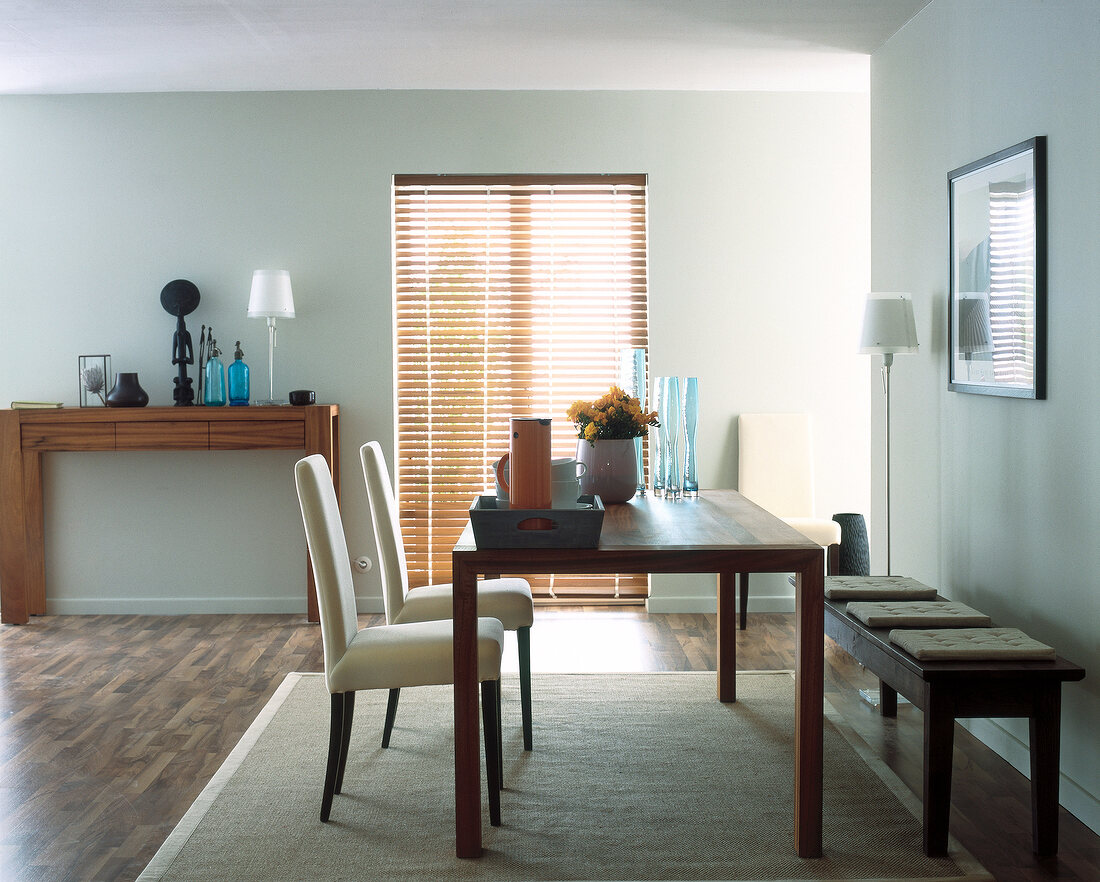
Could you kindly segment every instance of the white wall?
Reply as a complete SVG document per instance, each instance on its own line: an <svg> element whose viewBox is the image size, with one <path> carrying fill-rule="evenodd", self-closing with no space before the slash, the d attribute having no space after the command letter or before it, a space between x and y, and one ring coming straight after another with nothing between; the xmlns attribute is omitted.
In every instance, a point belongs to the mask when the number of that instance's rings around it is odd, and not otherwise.
<svg viewBox="0 0 1100 882"><path fill-rule="evenodd" d="M917 356L898 356L892 375L893 571L912 575L991 615L999 624L1019 627L1090 671L1090 678L1063 688L1062 803L1096 830L1100 825L1100 690L1097 686L1100 552L1100 408L1100 376L1087 355L1100 333L1096 200L1100 185L1100 53L1100 12L1094 0L971 0L966 4L936 0L872 57L872 280L874 289L913 291L921 350ZM1049 280L1048 400L1035 402L947 392L946 311L949 268L947 174L952 169L1036 135L1048 136ZM1027 721L972 722L973 731L1027 773ZM882 510L882 433L874 441L875 512ZM875 395L873 426L882 426L881 396ZM872 536L872 549L883 549L882 531Z"/></svg>
<svg viewBox="0 0 1100 882"><path fill-rule="evenodd" d="M136 370L155 404L171 404L173 322L157 299L165 282L182 276L197 283L203 299L187 326L212 325L224 351L241 338L256 389L266 388L266 325L244 317L252 269L285 266L292 274L298 318L280 323L276 389L311 388L342 407L343 503L352 554L373 552L356 452L363 440L379 438L392 458L390 176L416 172L646 172L650 181L652 371L701 377L700 478L705 487L735 486L734 417L744 410L809 410L816 420L820 512L868 511L866 362L854 352L868 272L868 100L866 95L687 93L360 92L0 97L0 401L31 398L77 403L76 356L111 352L114 370ZM294 453L50 454L46 456L47 569L52 612L292 611L305 609L303 539L291 475ZM667 608L714 607L714 581L671 581L654 589ZM375 574L356 576L363 610L381 609ZM776 601L763 586L764 603L791 603L785 581Z"/></svg>

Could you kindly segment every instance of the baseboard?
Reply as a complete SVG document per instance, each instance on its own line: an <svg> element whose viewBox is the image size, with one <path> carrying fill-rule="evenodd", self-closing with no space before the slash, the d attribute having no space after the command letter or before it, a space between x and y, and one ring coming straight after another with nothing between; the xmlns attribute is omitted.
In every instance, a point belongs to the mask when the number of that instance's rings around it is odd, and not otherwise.
<svg viewBox="0 0 1100 882"><path fill-rule="evenodd" d="M993 719L976 718L957 721L979 740L1003 758L1030 780L1030 747ZM1059 804L1094 832L1100 833L1100 800L1064 774L1059 774Z"/></svg>
<svg viewBox="0 0 1100 882"><path fill-rule="evenodd" d="M304 615L306 611L304 598L272 597L219 597L159 598L146 597L142 598L95 598L47 599L47 615L184 615L207 614L263 614ZM384 609L381 597L357 597L357 609L362 614L383 613Z"/></svg>
<svg viewBox="0 0 1100 882"><path fill-rule="evenodd" d="M713 592L707 595L689 596L667 596L649 597L646 602L647 612L664 614L687 613L708 613L713 614L717 612L717 598ZM794 598L788 595L762 596L749 595L748 613L759 612L794 612Z"/></svg>

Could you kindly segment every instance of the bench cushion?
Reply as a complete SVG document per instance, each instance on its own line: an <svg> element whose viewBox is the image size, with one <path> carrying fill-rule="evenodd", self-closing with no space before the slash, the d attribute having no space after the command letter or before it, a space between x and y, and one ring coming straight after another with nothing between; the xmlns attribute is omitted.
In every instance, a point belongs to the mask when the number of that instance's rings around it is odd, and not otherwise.
<svg viewBox="0 0 1100 882"><path fill-rule="evenodd" d="M1018 629L1010 628L986 628L982 629L910 630L890 630L889 640L919 660L1054 660L1056 656L1054 649L1031 638Z"/></svg>
<svg viewBox="0 0 1100 882"><path fill-rule="evenodd" d="M961 603L950 601L854 601L847 604L846 612L870 627L968 628L987 628L991 626L991 618Z"/></svg>
<svg viewBox="0 0 1100 882"><path fill-rule="evenodd" d="M877 600L881 599L918 600L930 600L936 598L937 590L911 578L900 576L828 576L825 581L825 596L832 600Z"/></svg>

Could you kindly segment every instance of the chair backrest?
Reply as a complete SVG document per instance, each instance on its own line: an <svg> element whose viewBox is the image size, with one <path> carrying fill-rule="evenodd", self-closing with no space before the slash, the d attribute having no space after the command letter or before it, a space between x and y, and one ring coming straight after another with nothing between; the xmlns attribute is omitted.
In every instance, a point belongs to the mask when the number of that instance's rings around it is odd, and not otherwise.
<svg viewBox="0 0 1100 882"><path fill-rule="evenodd" d="M778 517L795 518L814 517L814 491L811 428L809 415L800 413L778 414L741 414L738 419L738 490L745 496Z"/></svg>
<svg viewBox="0 0 1100 882"><path fill-rule="evenodd" d="M380 564L379 568L387 623L392 624L403 607L408 588L407 566L397 507L390 481L385 458L378 441L371 441L360 447L360 455L370 511Z"/></svg>
<svg viewBox="0 0 1100 882"><path fill-rule="evenodd" d="M316 586L325 664L326 677L330 677L358 629L357 614L350 560L338 504L327 462L319 453L296 462L295 479Z"/></svg>

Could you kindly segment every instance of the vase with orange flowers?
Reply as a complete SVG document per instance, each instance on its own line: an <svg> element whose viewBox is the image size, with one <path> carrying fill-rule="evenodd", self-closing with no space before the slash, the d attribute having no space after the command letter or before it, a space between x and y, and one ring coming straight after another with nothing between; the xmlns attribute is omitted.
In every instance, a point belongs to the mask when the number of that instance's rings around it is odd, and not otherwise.
<svg viewBox="0 0 1100 882"><path fill-rule="evenodd" d="M580 487L582 495L597 493L605 504L626 502L634 496L637 486L638 467L634 439L647 436L649 426L658 426L657 413L642 410L639 399L629 395L613 384L606 394L592 402L576 401L568 408L567 415L578 431L577 460L586 464Z"/></svg>

